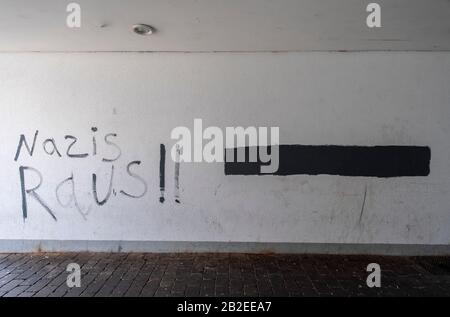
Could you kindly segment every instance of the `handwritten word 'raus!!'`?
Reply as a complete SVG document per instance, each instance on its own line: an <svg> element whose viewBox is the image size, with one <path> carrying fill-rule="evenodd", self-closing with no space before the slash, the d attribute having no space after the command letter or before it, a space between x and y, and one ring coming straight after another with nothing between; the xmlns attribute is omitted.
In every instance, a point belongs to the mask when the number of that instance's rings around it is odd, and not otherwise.
<svg viewBox="0 0 450 317"><path fill-rule="evenodd" d="M92 127L91 150L83 151L77 147L78 138L72 135L64 135L65 142L57 143L53 137L40 139L38 130L36 130L32 139L27 139L25 135L21 133L13 161L17 161L26 153L31 159L38 149L48 156L63 158L80 159L97 156L101 157L101 162L107 163L110 170L108 178L108 188L105 194L101 197L98 193L99 176L93 172L91 176L91 190L94 202L98 206L104 206L113 195L137 199L144 197L148 190L147 181L137 173L136 168L143 163L139 160L130 161L126 166L126 174L133 179L137 189L133 192L123 189L116 191L114 184L115 174L115 162L121 157L122 151L117 142L117 133L107 133L101 139L104 145L110 148L111 155L98 155L98 141L97 128ZM19 165L20 190L22 201L22 215L25 220L28 216L29 198L34 199L56 222L57 218L54 209L50 205L39 193L44 187L44 175L36 167ZM64 208L73 206L85 220L90 211L92 206L84 207L80 203L76 193L76 180L73 171L68 176L55 185L54 191L58 204ZM165 198L165 146L160 144L159 185L160 194L159 201L164 204ZM180 203L179 192L179 162L175 162L175 182L174 199L176 203ZM29 178L34 179L32 183Z"/></svg>

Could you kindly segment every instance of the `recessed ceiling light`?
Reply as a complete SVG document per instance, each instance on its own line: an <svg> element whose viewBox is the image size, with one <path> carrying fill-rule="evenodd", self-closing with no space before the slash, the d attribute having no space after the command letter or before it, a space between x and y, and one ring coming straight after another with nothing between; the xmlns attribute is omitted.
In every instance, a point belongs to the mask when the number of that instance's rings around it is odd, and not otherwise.
<svg viewBox="0 0 450 317"><path fill-rule="evenodd" d="M152 26L144 24L135 24L132 29L136 34L143 35L150 35L155 32L155 30Z"/></svg>

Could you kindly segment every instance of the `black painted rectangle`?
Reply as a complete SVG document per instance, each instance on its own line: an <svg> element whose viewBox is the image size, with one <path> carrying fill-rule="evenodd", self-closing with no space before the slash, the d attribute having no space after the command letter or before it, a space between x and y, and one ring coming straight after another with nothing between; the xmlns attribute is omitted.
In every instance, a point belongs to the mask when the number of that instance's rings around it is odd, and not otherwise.
<svg viewBox="0 0 450 317"><path fill-rule="evenodd" d="M322 174L348 176L385 177L420 176L428 176L430 172L430 165L431 151L429 147L423 146L349 146L327 145L279 145L279 168L277 172L270 174L261 174L260 167L265 164L261 162L228 162L225 155L225 175L297 175L301 174L312 175L318 175ZM247 154L250 147L245 147Z"/></svg>

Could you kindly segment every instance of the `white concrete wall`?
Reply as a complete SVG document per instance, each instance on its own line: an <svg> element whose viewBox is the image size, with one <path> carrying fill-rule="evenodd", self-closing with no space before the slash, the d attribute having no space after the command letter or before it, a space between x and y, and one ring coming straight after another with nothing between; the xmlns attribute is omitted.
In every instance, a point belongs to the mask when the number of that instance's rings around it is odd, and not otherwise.
<svg viewBox="0 0 450 317"><path fill-rule="evenodd" d="M360 53L204 53L194 54L172 53L101 53L59 54L29 53L0 55L0 239L73 240L199 241L404 244L448 245L450 241L450 88L450 53ZM431 147L431 174L426 177L377 178L330 176L225 176L223 163L181 164L181 205L173 201L173 164L168 160L166 167L166 203L159 203L159 144L171 147L170 131L177 126L193 127L193 118L202 118L205 126L280 126L280 143L356 145L422 145ZM39 193L56 215L57 222L32 198L28 198L28 218L23 220L18 166L32 166L42 173L44 180ZM107 189L112 164L100 161L102 157L114 155L114 149L104 144L102 137L108 133L117 133L116 143L121 147L122 155L115 163L114 188L117 194L100 207L93 200L91 180L93 172L99 176L99 194L102 198ZM64 209L54 196L56 185L74 172L77 196L81 207L92 206L85 220L73 205ZM77 136L76 151L91 152L92 126L98 127L98 155L80 159L68 158L65 153L68 142L63 138L67 134ZM145 179L149 189L143 198L134 199L118 194L120 190L139 194L143 184L126 174L127 163L140 159L143 164L132 169ZM34 155L30 158L24 150L16 163L14 157L21 133L30 141L37 129L39 133ZM42 141L54 137L63 157L49 156L42 150ZM31 172L26 174L30 187L36 180ZM363 194L367 185L367 195L362 215ZM61 192L64 199L69 192L66 186Z"/></svg>

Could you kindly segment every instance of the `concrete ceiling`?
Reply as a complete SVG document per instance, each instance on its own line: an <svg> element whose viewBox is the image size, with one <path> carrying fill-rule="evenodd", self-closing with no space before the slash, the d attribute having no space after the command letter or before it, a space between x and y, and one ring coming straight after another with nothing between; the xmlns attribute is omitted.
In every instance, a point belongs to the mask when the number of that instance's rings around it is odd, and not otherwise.
<svg viewBox="0 0 450 317"><path fill-rule="evenodd" d="M212 51L309 51L322 50L326 51L343 50L430 50L443 51L450 50L450 1L446 0L275 0L78 0L71 1L51 0L0 0L0 51L181 51L185 52ZM382 28L372 30L366 26L366 5L373 1L379 3L382 9ZM74 1L81 5L81 29L71 29L66 26L66 5ZM158 30L152 36L138 36L132 32L131 26L136 23L148 23Z"/></svg>

